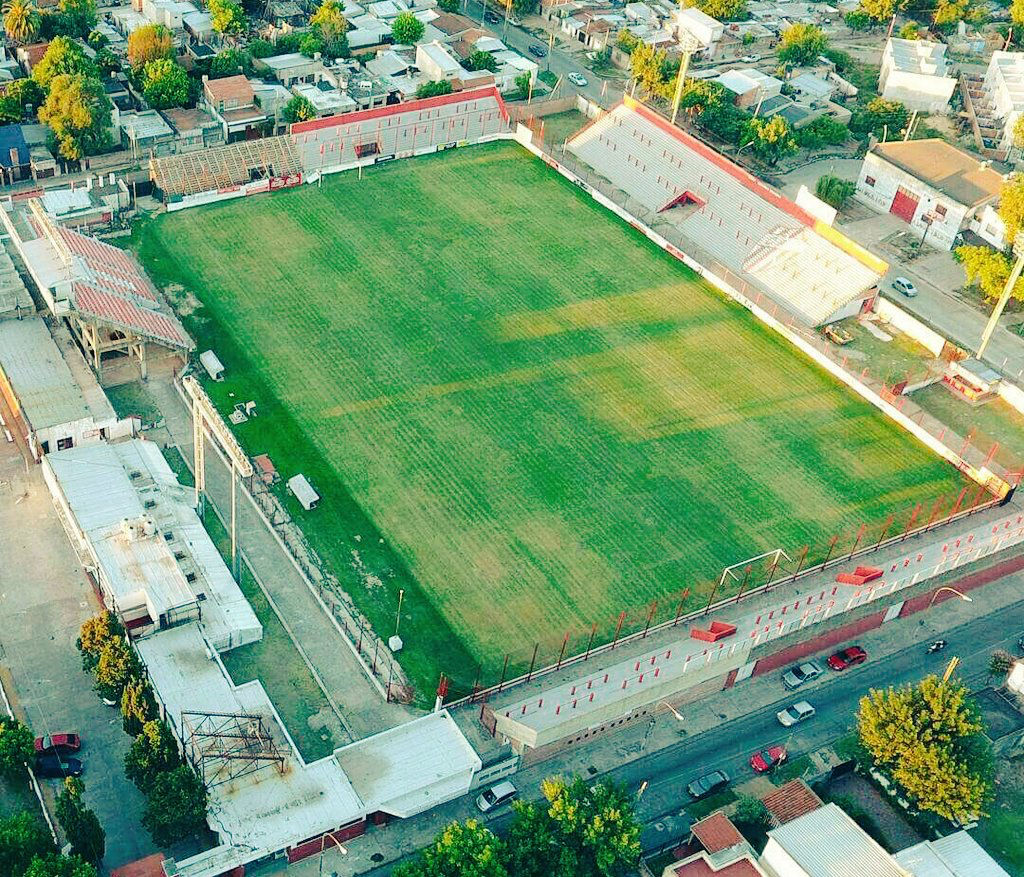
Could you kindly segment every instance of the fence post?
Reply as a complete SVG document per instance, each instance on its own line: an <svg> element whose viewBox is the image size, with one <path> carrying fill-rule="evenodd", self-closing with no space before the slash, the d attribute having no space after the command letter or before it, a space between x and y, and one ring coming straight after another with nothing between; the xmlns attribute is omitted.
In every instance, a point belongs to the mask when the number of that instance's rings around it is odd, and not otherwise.
<svg viewBox="0 0 1024 877"><path fill-rule="evenodd" d="M592 624L592 628L584 658L584 662L588 660L589 656L596 633L597 624L596 622Z"/></svg>
<svg viewBox="0 0 1024 877"><path fill-rule="evenodd" d="M569 638L569 634L567 631L564 635L563 640L558 660L556 666L556 670L561 668L562 659L563 660L567 644Z"/></svg>
<svg viewBox="0 0 1024 877"><path fill-rule="evenodd" d="M532 679L532 675L534 670L535 664L536 659L539 648L539 642L537 642L534 649L529 670L525 681L528 683Z"/></svg>
<svg viewBox="0 0 1024 877"><path fill-rule="evenodd" d="M888 531L894 520L895 515L890 514L882 530L877 543L876 542L875 550L879 549Z"/></svg>
<svg viewBox="0 0 1024 877"><path fill-rule="evenodd" d="M809 543L804 545L800 558L797 565L796 570L790 580L791 582L796 580L800 573L809 551Z"/></svg>
<svg viewBox="0 0 1024 877"><path fill-rule="evenodd" d="M621 611L619 616L614 637L611 646L612 651L616 646L626 614L625 611Z"/></svg>
<svg viewBox="0 0 1024 877"><path fill-rule="evenodd" d="M647 618L642 638L646 638L655 612L656 612L658 602L655 598L652 602Z"/></svg>
<svg viewBox="0 0 1024 877"><path fill-rule="evenodd" d="M839 534L835 534L831 540L829 548L824 561L821 566L821 569L824 570L830 560L836 544L837 544L839 538Z"/></svg>
<svg viewBox="0 0 1024 877"><path fill-rule="evenodd" d="M500 692L502 690L506 675L510 655L507 653L505 654L503 668L499 682L497 688L497 692Z"/></svg>
<svg viewBox="0 0 1024 877"><path fill-rule="evenodd" d="M914 508L904 531L901 542L907 538L918 515L921 508L921 504L917 503Z"/></svg>

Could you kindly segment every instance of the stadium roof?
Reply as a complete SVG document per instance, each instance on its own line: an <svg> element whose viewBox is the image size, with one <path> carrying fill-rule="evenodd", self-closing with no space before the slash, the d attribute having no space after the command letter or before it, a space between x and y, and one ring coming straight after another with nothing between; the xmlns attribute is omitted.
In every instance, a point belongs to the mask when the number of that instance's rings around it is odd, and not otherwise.
<svg viewBox="0 0 1024 877"><path fill-rule="evenodd" d="M887 852L834 803L830 803L778 828L768 830L769 843L775 840L809 877L836 877L840 875L870 875L874 877L907 877L906 873Z"/></svg>
<svg viewBox="0 0 1024 877"><path fill-rule="evenodd" d="M925 841L894 854L893 858L914 877L1011 877L966 831L962 830L937 840Z"/></svg>
<svg viewBox="0 0 1024 877"><path fill-rule="evenodd" d="M975 207L999 197L1004 178L985 163L938 138L880 143L871 148L871 152L966 207Z"/></svg>
<svg viewBox="0 0 1024 877"><path fill-rule="evenodd" d="M91 418L93 414L60 351L41 318L33 317L25 320L0 320L0 369L14 389L26 419L33 429L38 430Z"/></svg>

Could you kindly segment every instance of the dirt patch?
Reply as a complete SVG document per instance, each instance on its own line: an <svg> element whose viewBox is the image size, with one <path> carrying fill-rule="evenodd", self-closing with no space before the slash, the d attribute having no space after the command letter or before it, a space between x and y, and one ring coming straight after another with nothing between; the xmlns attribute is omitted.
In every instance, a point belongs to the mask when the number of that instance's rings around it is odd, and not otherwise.
<svg viewBox="0 0 1024 877"><path fill-rule="evenodd" d="M918 843L923 839L904 817L883 797L881 793L864 778L856 774L849 774L832 782L828 789L828 797L834 801L837 797L846 797L852 799L874 822L878 827L887 847L891 851L901 850Z"/></svg>
<svg viewBox="0 0 1024 877"><path fill-rule="evenodd" d="M162 290L165 296L178 314L183 317L190 316L203 307L201 301L190 291L180 284L169 284Z"/></svg>

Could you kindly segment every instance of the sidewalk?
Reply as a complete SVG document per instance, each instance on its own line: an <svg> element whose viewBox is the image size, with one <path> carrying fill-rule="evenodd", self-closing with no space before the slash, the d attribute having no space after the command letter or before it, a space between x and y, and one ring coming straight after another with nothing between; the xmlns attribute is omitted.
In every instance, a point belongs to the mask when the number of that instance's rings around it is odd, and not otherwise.
<svg viewBox="0 0 1024 877"><path fill-rule="evenodd" d="M246 493L238 489L237 528L240 547L324 683L332 699L338 704L352 738L359 739L394 726L416 716L416 711L399 704L388 704L366 677L347 642L317 601L293 562L269 530ZM191 417L169 377L151 377L145 386L165 417L165 427L148 434L151 439L176 445L191 467L194 461ZM208 445L206 457L208 501L216 505L225 521L230 520L230 477L221 457Z"/></svg>

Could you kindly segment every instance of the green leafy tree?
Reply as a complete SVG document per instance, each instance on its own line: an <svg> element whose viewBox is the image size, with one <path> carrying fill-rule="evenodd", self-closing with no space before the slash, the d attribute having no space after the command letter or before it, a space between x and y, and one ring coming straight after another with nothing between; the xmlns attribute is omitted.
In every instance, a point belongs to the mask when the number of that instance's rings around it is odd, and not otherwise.
<svg viewBox="0 0 1024 877"><path fill-rule="evenodd" d="M777 50L777 54L781 62L796 65L805 65L817 58L825 50L828 41L823 31L815 25L797 23L792 25L782 32Z"/></svg>
<svg viewBox="0 0 1024 877"><path fill-rule="evenodd" d="M1015 240L1017 235L1024 227L1024 175L1015 173L1003 184L1000 195L1000 202L997 211L1005 226L1005 236L1007 243L1011 243Z"/></svg>
<svg viewBox="0 0 1024 877"><path fill-rule="evenodd" d="M132 680L142 675L142 668L139 660L125 636L112 639L101 649L94 673L96 680L96 689L102 696L110 699L119 700L125 686ZM151 65L174 64L164 60L153 62L147 66L147 72ZM148 100L150 95L144 91Z"/></svg>
<svg viewBox="0 0 1024 877"><path fill-rule="evenodd" d="M619 49L628 54L631 54L641 42L640 38L624 27L618 32L616 44Z"/></svg>
<svg viewBox="0 0 1024 877"><path fill-rule="evenodd" d="M252 71L252 56L245 50L234 48L229 48L220 52L210 61L209 70L209 77L213 79L236 75L249 75Z"/></svg>
<svg viewBox="0 0 1024 877"><path fill-rule="evenodd" d="M147 799L142 818L142 823L158 846L165 847L198 834L205 825L207 799L206 787L189 765L181 764L172 770L157 774L147 794Z"/></svg>
<svg viewBox="0 0 1024 877"><path fill-rule="evenodd" d="M254 59L260 59L273 56L279 53L277 47L269 41L261 38L251 41L248 45L248 49L250 56Z"/></svg>
<svg viewBox="0 0 1024 877"><path fill-rule="evenodd" d="M56 15L58 32L67 36L84 39L96 25L97 19L95 0L59 0Z"/></svg>
<svg viewBox="0 0 1024 877"><path fill-rule="evenodd" d="M63 856L55 853L44 856L35 856L21 877L98 877L96 867L79 856Z"/></svg>
<svg viewBox="0 0 1024 877"><path fill-rule="evenodd" d="M697 8L708 15L720 21L728 21L742 19L746 13L746 5L745 0L687 0L686 5Z"/></svg>
<svg viewBox="0 0 1024 877"><path fill-rule="evenodd" d="M824 175L817 180L815 194L819 198L838 210L843 207L848 198L852 196L856 189L856 183L832 175Z"/></svg>
<svg viewBox="0 0 1024 877"><path fill-rule="evenodd" d="M102 48L96 52L95 61L97 67L102 74L107 77L121 69L121 63L117 56L108 48Z"/></svg>
<svg viewBox="0 0 1024 877"><path fill-rule="evenodd" d="M860 741L876 766L891 777L915 802L919 808L951 820L966 821L982 814L989 792L993 768L991 753L985 741L980 713L967 688L957 681L946 682L930 675L916 685L874 690L861 700L857 723Z"/></svg>
<svg viewBox="0 0 1024 877"><path fill-rule="evenodd" d="M300 52L311 59L319 53L323 53L324 47L324 42L320 34L315 31L309 31L303 35L300 44Z"/></svg>
<svg viewBox="0 0 1024 877"><path fill-rule="evenodd" d="M290 123L305 121L317 118L315 107L306 97L299 95L295 95L284 108L282 112L282 117L285 122Z"/></svg>
<svg viewBox="0 0 1024 877"><path fill-rule="evenodd" d="M283 34L278 36L275 44L275 48L271 55L299 52L301 41L303 35L299 33L293 32L294 33Z"/></svg>
<svg viewBox="0 0 1024 877"><path fill-rule="evenodd" d="M148 722L157 718L157 707L151 686L145 679L138 677L128 681L122 693L120 702L123 730L128 734L133 737L141 733L144 725Z"/></svg>
<svg viewBox="0 0 1024 877"><path fill-rule="evenodd" d="M136 73L141 72L147 64L153 61L163 59L172 59L175 54L175 49L173 36L170 30L162 24L149 24L134 30L128 37L126 53L130 65Z"/></svg>
<svg viewBox="0 0 1024 877"><path fill-rule="evenodd" d="M763 801L756 797L749 795L743 795L736 803L732 817L734 821L750 825L767 825L769 820L769 813Z"/></svg>
<svg viewBox="0 0 1024 877"><path fill-rule="evenodd" d="M434 82L425 82L418 86L415 95L419 99L449 94L452 93L452 85L447 79Z"/></svg>
<svg viewBox="0 0 1024 877"><path fill-rule="evenodd" d="M506 862L509 874L515 877L553 877L555 872L552 866L559 856L559 845L554 825L546 809L535 804L518 801L513 804L515 815L505 835L506 849Z"/></svg>
<svg viewBox="0 0 1024 877"><path fill-rule="evenodd" d="M970 13L969 0L939 0L932 17L932 22L936 29L944 33L952 31L960 21L964 20Z"/></svg>
<svg viewBox="0 0 1024 877"><path fill-rule="evenodd" d="M848 138L848 129L843 125L828 117L822 116L794 132L794 137L798 146L810 150L842 144Z"/></svg>
<svg viewBox="0 0 1024 877"><path fill-rule="evenodd" d="M348 24L343 12L343 4L337 0L323 0L310 18L310 26L319 32L325 43L329 44L344 36L348 28Z"/></svg>
<svg viewBox="0 0 1024 877"><path fill-rule="evenodd" d="M514 83L516 87L517 95L519 99L528 99L532 88L533 78L530 71L525 71L514 78Z"/></svg>
<svg viewBox="0 0 1024 877"><path fill-rule="evenodd" d="M0 719L0 774L12 780L24 779L25 766L34 756L34 736L29 728L16 719L4 717Z"/></svg>
<svg viewBox="0 0 1024 877"><path fill-rule="evenodd" d="M760 160L773 167L782 158L798 149L797 144L789 129L788 123L782 116L776 115L767 120L760 118L754 118L749 121L741 138L741 147L749 146L752 153Z"/></svg>
<svg viewBox="0 0 1024 877"><path fill-rule="evenodd" d="M159 110L185 106L189 102L190 84L188 75L184 69L174 61L169 59L160 59L147 63L143 72L143 95L150 107Z"/></svg>
<svg viewBox="0 0 1024 877"><path fill-rule="evenodd" d="M30 0L11 0L3 5L3 16L4 30L7 36L12 42L24 44L33 42L39 34L41 22L39 12Z"/></svg>
<svg viewBox="0 0 1024 877"><path fill-rule="evenodd" d="M57 817L72 848L72 853L88 862L97 862L103 857L105 850L105 833L94 812L86 806L82 798L85 786L80 779L73 777L66 777L63 788L57 797L55 810Z"/></svg>
<svg viewBox="0 0 1024 877"><path fill-rule="evenodd" d="M899 38L907 40L917 40L921 39L919 28L919 25L915 22L908 22L902 26L898 33Z"/></svg>
<svg viewBox="0 0 1024 877"><path fill-rule="evenodd" d="M1001 295L1009 279L1012 265L1006 254L984 245L957 247L953 255L963 266L968 284L976 286L988 301L993 301ZM1011 296L1017 300L1024 301L1024 278L1020 278L1014 288Z"/></svg>
<svg viewBox="0 0 1024 877"><path fill-rule="evenodd" d="M50 43L42 58L32 71L32 77L45 92L49 89L53 80L60 75L82 76L88 78L96 78L98 74L95 65L85 55L82 45L65 36L57 36Z"/></svg>
<svg viewBox="0 0 1024 877"><path fill-rule="evenodd" d="M21 78L9 84L0 96L0 121L7 123L17 123L27 116L33 116L43 100L44 96L42 90L35 81L30 78Z"/></svg>
<svg viewBox="0 0 1024 877"><path fill-rule="evenodd" d="M863 9L859 8L846 13L844 17L844 22L851 30L858 31L866 31L876 24L873 18L866 12Z"/></svg>
<svg viewBox="0 0 1024 877"><path fill-rule="evenodd" d="M666 82L665 75L665 64L667 57L665 52L644 43L639 43L633 50L630 55L631 74L636 81L648 94L656 95L661 93Z"/></svg>
<svg viewBox="0 0 1024 877"><path fill-rule="evenodd" d="M504 848L502 843L491 831L474 819L468 819L465 823L454 822L445 827L430 845L422 851L417 859L407 865L401 865L393 871L394 877L511 877L504 863Z"/></svg>
<svg viewBox="0 0 1024 877"><path fill-rule="evenodd" d="M439 0L438 6L443 12L452 13L457 13L461 5L460 0Z"/></svg>
<svg viewBox="0 0 1024 877"><path fill-rule="evenodd" d="M491 53L480 50L473 50L463 63L464 68L471 71L484 70L495 72L498 66L497 62Z"/></svg>
<svg viewBox="0 0 1024 877"><path fill-rule="evenodd" d="M1013 665L1015 660L1013 656L1005 650L1000 649L994 652L990 659L988 670L989 676L998 678L1006 676L1009 672Z"/></svg>
<svg viewBox="0 0 1024 877"><path fill-rule="evenodd" d="M97 51L102 48L106 47L110 42L107 36L103 33L97 30L91 30L86 39L86 43L92 48Z"/></svg>
<svg viewBox="0 0 1024 877"><path fill-rule="evenodd" d="M392 25L392 37L395 43L405 45L412 45L422 38L425 28L424 24L411 12L401 12L395 19Z"/></svg>
<svg viewBox="0 0 1024 877"><path fill-rule="evenodd" d="M879 138L887 135L891 138L901 135L907 124L909 117L907 109L901 102L878 97L872 99L854 112L850 124L850 130L862 134L872 133Z"/></svg>
<svg viewBox="0 0 1024 877"><path fill-rule="evenodd" d="M877 22L888 22L896 12L904 9L907 4L906 0L861 0L860 5L860 9L867 13L871 18Z"/></svg>
<svg viewBox="0 0 1024 877"><path fill-rule="evenodd" d="M25 809L0 818L0 874L15 877L23 875L34 858L51 856L55 851L51 836L42 822Z"/></svg>
<svg viewBox="0 0 1024 877"><path fill-rule="evenodd" d="M125 774L144 794L152 788L157 777L178 767L182 763L175 738L165 723L156 719L146 722L125 756Z"/></svg>
<svg viewBox="0 0 1024 877"><path fill-rule="evenodd" d="M246 19L244 11L240 5L230 0L209 0L208 9L211 15L211 24L214 31L219 34L234 34L242 32L246 25Z"/></svg>

